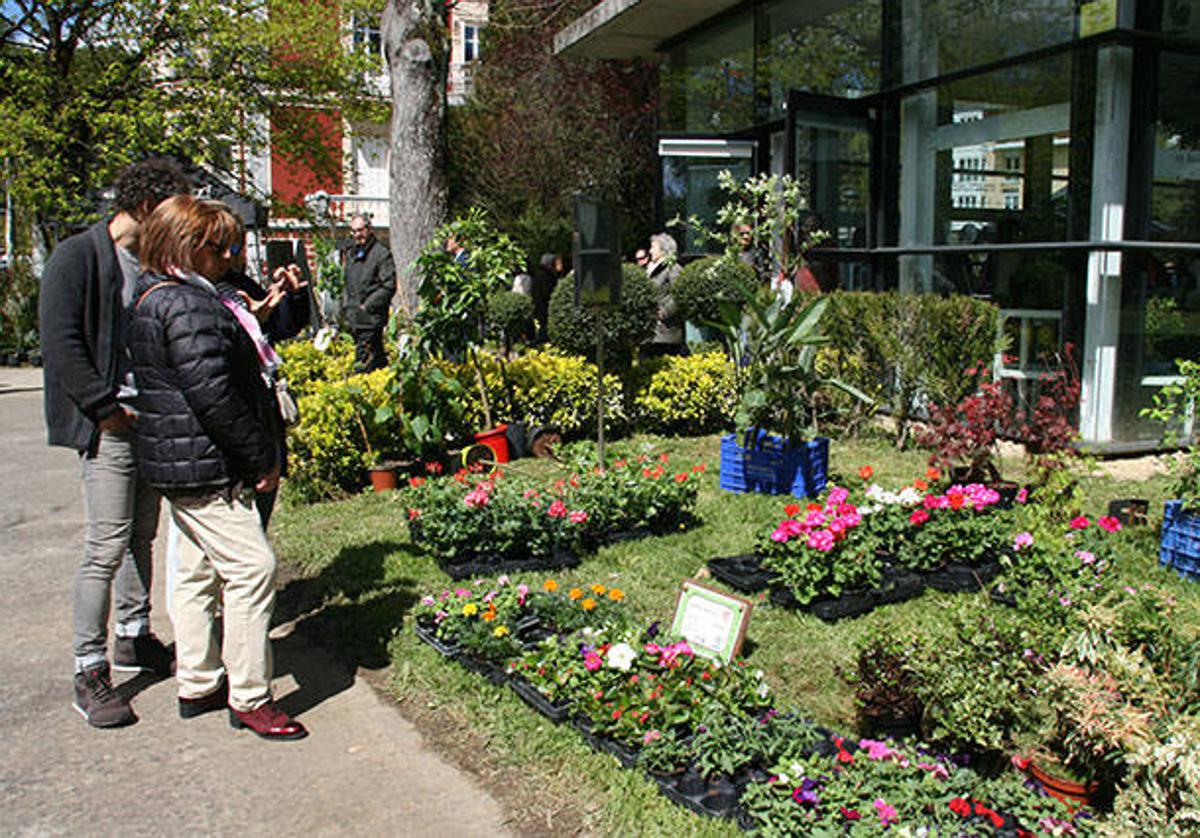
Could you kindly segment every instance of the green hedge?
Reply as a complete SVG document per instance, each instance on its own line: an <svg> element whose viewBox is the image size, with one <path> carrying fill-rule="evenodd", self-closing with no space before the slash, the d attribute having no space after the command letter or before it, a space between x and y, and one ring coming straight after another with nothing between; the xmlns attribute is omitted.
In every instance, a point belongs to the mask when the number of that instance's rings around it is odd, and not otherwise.
<svg viewBox="0 0 1200 838"><path fill-rule="evenodd" d="M684 357L668 357L654 363L657 368L646 385L635 397L638 427L646 431L669 434L696 435L719 431L730 426L736 405L733 366L723 353L714 352Z"/></svg>

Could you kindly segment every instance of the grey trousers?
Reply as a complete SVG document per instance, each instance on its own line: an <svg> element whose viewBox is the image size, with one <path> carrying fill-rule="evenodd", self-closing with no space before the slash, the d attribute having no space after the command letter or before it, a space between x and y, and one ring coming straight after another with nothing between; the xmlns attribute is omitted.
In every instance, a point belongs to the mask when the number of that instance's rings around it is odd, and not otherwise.
<svg viewBox="0 0 1200 838"><path fill-rule="evenodd" d="M160 501L159 495L138 474L133 434L103 432L95 455L82 454L81 461L85 506L86 528L83 558L75 576L74 591L73 637L76 672L106 660L110 602L115 600L116 632L119 636L135 636L149 631L152 544L156 534Z"/></svg>

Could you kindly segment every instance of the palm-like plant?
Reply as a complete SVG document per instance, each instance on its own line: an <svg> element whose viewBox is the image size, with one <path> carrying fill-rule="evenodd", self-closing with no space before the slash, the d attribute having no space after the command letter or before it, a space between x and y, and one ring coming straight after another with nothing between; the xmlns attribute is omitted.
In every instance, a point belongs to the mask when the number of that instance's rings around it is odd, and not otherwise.
<svg viewBox="0 0 1200 838"><path fill-rule="evenodd" d="M720 330L735 365L735 385L740 398L735 418L736 428L756 438L760 433L775 433L793 443L815 436L819 429L814 395L822 388L836 388L866 403L873 401L862 391L835 378L822 375L816 365L818 348L830 340L819 332L820 321L829 303L829 298L798 295L787 301L777 296L765 302L743 286L744 308L728 302L721 303L722 322L708 324Z"/></svg>

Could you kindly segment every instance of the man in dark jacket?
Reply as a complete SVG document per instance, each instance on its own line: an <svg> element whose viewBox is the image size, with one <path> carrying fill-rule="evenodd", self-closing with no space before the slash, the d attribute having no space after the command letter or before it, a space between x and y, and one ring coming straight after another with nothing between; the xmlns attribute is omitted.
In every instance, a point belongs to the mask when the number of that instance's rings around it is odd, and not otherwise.
<svg viewBox="0 0 1200 838"><path fill-rule="evenodd" d="M355 369L360 372L366 372L386 366L387 360L382 334L387 323L391 300L395 292L395 266L389 250L376 239L365 214L354 214L349 223L353 244L344 252L345 294L344 310L356 345Z"/></svg>
<svg viewBox="0 0 1200 838"><path fill-rule="evenodd" d="M84 486L86 529L83 558L74 580L73 635L75 662L75 708L95 727L113 727L137 721L127 701L112 688L107 651L107 630L111 597L115 601L116 619L112 668L129 671L146 670L169 676L174 657L150 632L151 545L157 530L159 496L138 476L132 429L137 414L127 405L134 392L127 375L124 351L125 310L140 272L136 254L139 225L164 198L189 190L187 179L172 162L152 159L126 169L115 183L115 215L56 246L43 272L39 305L44 373L44 404L49 444L71 448L79 452Z"/></svg>

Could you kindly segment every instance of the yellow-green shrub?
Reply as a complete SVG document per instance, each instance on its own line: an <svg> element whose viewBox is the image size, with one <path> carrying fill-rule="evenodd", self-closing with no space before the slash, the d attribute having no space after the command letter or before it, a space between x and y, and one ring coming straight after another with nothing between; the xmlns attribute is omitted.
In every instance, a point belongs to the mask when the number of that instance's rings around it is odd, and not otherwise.
<svg viewBox="0 0 1200 838"><path fill-rule="evenodd" d="M664 359L661 369L653 374L647 386L637 396L635 400L639 426L646 431L695 435L716 431L730 425L736 404L733 366L722 352L713 352L685 357L671 357Z"/></svg>
<svg viewBox="0 0 1200 838"><path fill-rule="evenodd" d="M285 484L289 493L303 500L316 500L359 489L366 482L366 471L373 459L363 436L364 430L376 459L400 454L398 429L395 421L379 425L372 422L376 408L388 404L391 374L390 367L369 373L354 375L338 381L309 380L304 394L298 400L301 422L289 430L289 476Z"/></svg>
<svg viewBox="0 0 1200 838"><path fill-rule="evenodd" d="M325 351L318 350L309 339L297 339L282 343L276 348L282 360L280 375L288 381L289 389L297 399L312 392L315 383L326 381L343 382L353 373L354 349L353 341L347 336L337 335Z"/></svg>
<svg viewBox="0 0 1200 838"><path fill-rule="evenodd" d="M530 351L505 364L506 387L498 361L489 356L484 363L485 378L494 402L501 407L500 413L533 426L551 426L566 436L578 436L593 432L596 424L598 373L596 366L579 356L566 355L552 349ZM606 426L619 427L627 423L626 412L622 403L622 389L618 377L606 373L605 378L606 397L605 405ZM467 369L468 377L459 379L469 383L471 393L477 393L472 373Z"/></svg>

